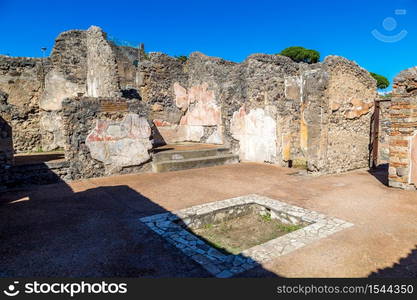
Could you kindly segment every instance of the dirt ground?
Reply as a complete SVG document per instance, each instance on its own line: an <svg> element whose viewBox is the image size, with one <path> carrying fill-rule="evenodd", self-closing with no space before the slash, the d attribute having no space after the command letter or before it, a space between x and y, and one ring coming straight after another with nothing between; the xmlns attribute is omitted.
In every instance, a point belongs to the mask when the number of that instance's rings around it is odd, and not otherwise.
<svg viewBox="0 0 417 300"><path fill-rule="evenodd" d="M0 276L74 276L178 277L210 277L209 273L196 263L168 244L139 221L139 217L185 208L195 205L254 193L320 212L351 222L354 226L311 244L239 275L245 277L417 277L417 192L392 189L382 184L386 179L382 173L371 173L361 170L339 175L313 177L292 175L294 170L264 164L242 163L233 165L156 174L135 174L55 184L18 191L2 193L0 197Z"/></svg>

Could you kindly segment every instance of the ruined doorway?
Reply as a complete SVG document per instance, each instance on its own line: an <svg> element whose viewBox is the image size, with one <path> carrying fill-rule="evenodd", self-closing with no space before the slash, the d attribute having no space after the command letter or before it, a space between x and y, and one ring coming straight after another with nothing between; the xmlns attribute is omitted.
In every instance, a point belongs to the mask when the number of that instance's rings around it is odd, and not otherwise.
<svg viewBox="0 0 417 300"><path fill-rule="evenodd" d="M383 167L387 168L389 160L389 134L391 125L390 114L391 99L387 98L380 98L375 100L374 112L371 118L370 129L369 157L369 168Z"/></svg>
<svg viewBox="0 0 417 300"><path fill-rule="evenodd" d="M369 157L369 167L372 168L376 168L378 165L378 145L379 139L380 117L380 102L376 99L375 104L374 112L371 118L370 131L370 143L369 148L370 152Z"/></svg>

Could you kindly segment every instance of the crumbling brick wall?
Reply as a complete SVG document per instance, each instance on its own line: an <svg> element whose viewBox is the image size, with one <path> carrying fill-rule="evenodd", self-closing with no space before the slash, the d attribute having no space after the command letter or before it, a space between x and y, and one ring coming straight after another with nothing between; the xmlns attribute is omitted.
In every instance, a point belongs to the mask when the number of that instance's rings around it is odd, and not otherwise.
<svg viewBox="0 0 417 300"><path fill-rule="evenodd" d="M391 101L390 114L391 119L390 142L389 177L389 186L405 189L415 189L417 186L417 95L415 95L415 90L417 79L416 67L402 72L394 80L393 97Z"/></svg>

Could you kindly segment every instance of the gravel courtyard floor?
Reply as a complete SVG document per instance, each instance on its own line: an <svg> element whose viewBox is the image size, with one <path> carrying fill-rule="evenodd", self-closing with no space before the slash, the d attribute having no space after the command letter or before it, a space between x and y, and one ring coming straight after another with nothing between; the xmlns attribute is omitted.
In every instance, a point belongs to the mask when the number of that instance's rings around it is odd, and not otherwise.
<svg viewBox="0 0 417 300"><path fill-rule="evenodd" d="M43 186L0 194L0 277L15 276L65 276L188 277L211 277L210 273L164 240L139 221L140 217L186 208L191 206L249 194L257 194L339 218L355 225L238 275L244 277L417 277L417 192L392 189L384 186L381 173L371 174L364 169L339 175L314 177L310 176L294 176L295 170L262 164L242 163L241 164L166 173L126 175Z"/></svg>

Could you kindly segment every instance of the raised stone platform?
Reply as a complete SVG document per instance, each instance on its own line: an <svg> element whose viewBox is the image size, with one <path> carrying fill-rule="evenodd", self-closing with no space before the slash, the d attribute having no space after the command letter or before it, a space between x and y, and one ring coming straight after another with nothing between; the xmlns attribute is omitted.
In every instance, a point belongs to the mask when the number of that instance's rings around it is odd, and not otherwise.
<svg viewBox="0 0 417 300"><path fill-rule="evenodd" d="M210 145L205 145L192 144L188 145L166 145L153 154L153 161L152 163L153 171L157 173L161 172L174 171L196 168L215 166L227 164L238 163L239 161L238 155L235 155L231 153L229 148Z"/></svg>

